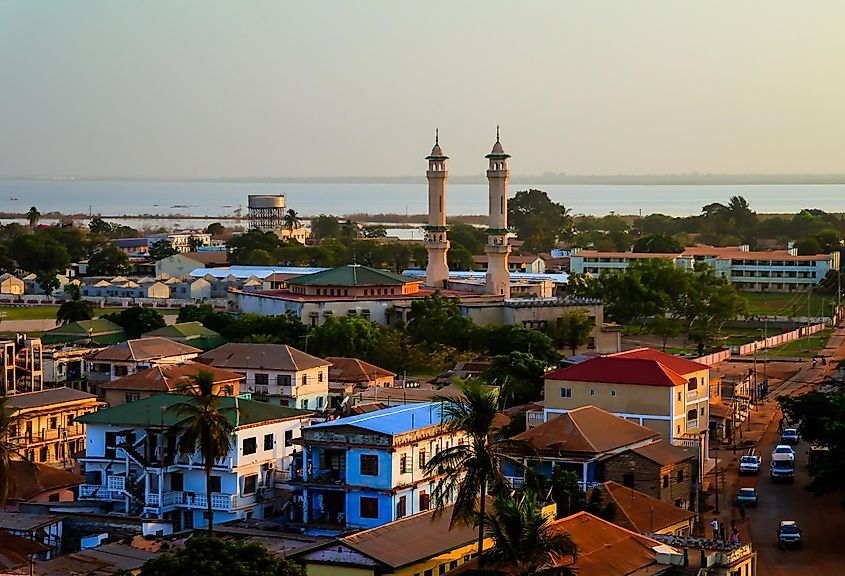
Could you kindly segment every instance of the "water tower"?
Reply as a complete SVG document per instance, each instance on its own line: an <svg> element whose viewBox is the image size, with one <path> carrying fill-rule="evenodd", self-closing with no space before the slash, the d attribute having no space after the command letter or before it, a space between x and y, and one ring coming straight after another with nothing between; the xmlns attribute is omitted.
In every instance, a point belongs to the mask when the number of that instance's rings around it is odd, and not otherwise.
<svg viewBox="0 0 845 576"><path fill-rule="evenodd" d="M255 229L277 233L284 228L285 198L284 194L272 195L248 195L248 225L249 229Z"/></svg>

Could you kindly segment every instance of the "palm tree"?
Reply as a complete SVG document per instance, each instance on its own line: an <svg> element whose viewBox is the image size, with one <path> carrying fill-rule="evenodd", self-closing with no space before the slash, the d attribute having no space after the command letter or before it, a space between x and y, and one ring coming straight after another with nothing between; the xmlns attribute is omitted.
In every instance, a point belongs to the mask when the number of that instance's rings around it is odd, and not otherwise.
<svg viewBox="0 0 845 576"><path fill-rule="evenodd" d="M35 206L32 206L26 214L25 216L28 222L31 229L34 229L38 222L42 218L40 213Z"/></svg>
<svg viewBox="0 0 845 576"><path fill-rule="evenodd" d="M486 534L493 542L493 547L483 554L495 565L502 567L504 573L514 576L544 575L548 574L565 575L575 574L570 567L558 565L577 558L578 548L568 534L554 527L551 519L543 516L535 494L527 491L519 499L507 498L498 498L494 501L492 513L486 514L485 523L487 527Z"/></svg>
<svg viewBox="0 0 845 576"><path fill-rule="evenodd" d="M441 403L441 416L445 431L463 436L465 441L440 451L426 465L426 474L440 477L433 492L436 509L440 510L454 501L451 524L478 524L478 547L479 563L483 561L481 554L483 549L486 495L490 492L500 494L511 490L502 470L503 461L515 450L524 451L525 447L520 443L508 440L495 440L494 418L500 409L499 392L497 388L483 386L476 381L460 384L463 392L462 396L435 396L432 401Z"/></svg>
<svg viewBox="0 0 845 576"><path fill-rule="evenodd" d="M14 476L12 465L12 460L19 460L30 463L17 444L12 441L13 436L16 436L22 421L21 417L8 406L9 398L5 394L5 390L2 390L3 394L0 398L0 510L4 510L9 496L14 487Z"/></svg>
<svg viewBox="0 0 845 576"><path fill-rule="evenodd" d="M213 533L213 522L211 476L215 462L227 456L232 447L233 434L239 413L236 400L235 407L224 408L221 404L221 397L214 394L214 375L206 370L201 370L191 377L191 383L179 390L188 397L184 401L174 405L167 409L174 411L180 420L173 426L179 435L178 450L181 455L192 455L198 452L201 456L206 477L206 490L208 526L209 535Z"/></svg>
<svg viewBox="0 0 845 576"><path fill-rule="evenodd" d="M284 227L292 234L294 229L300 228L302 224L298 214L294 209L288 209L284 215L283 219L284 223Z"/></svg>
<svg viewBox="0 0 845 576"><path fill-rule="evenodd" d="M69 323L79 321L90 320L93 318L95 309L94 305L91 301L81 299L80 289L78 285L68 285L65 289L72 299L63 303L59 308L56 314L56 320L63 326Z"/></svg>

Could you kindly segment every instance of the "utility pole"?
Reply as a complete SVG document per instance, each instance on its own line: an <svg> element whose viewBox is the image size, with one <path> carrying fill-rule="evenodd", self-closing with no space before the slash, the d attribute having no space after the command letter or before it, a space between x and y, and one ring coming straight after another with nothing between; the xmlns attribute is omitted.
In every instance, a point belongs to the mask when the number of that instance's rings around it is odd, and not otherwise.
<svg viewBox="0 0 845 576"><path fill-rule="evenodd" d="M719 515L719 470L718 447L717 443L714 448L716 464L714 470L715 496L715 506L714 513Z"/></svg>

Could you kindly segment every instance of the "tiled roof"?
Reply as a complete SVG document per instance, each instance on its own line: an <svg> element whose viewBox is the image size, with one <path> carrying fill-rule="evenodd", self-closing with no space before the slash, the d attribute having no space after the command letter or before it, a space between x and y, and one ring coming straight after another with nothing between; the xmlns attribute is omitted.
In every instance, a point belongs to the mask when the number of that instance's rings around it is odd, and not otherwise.
<svg viewBox="0 0 845 576"><path fill-rule="evenodd" d="M661 441L648 445L632 449L633 452L662 466L674 464L682 461L691 459L692 455L686 450L678 446L677 447Z"/></svg>
<svg viewBox="0 0 845 576"><path fill-rule="evenodd" d="M97 400L96 396L88 393L70 388L63 387L54 389L47 389L39 391L20 393L8 396L7 407L17 410L27 409L71 402L82 401Z"/></svg>
<svg viewBox="0 0 845 576"><path fill-rule="evenodd" d="M189 396L174 394L158 394L150 397L81 416L76 421L88 424L101 424L119 426L164 426L169 427L178 424L181 419L174 407L190 399ZM303 417L311 413L310 412L287 407L229 396L220 396L218 400L220 408L235 426L244 426L265 422ZM237 405L239 412L237 416L234 409Z"/></svg>
<svg viewBox="0 0 845 576"><path fill-rule="evenodd" d="M267 344L228 343L206 352L197 358L198 362L232 370L259 369L293 372L330 365L329 361L309 354L287 345Z"/></svg>
<svg viewBox="0 0 845 576"><path fill-rule="evenodd" d="M643 493L624 486L613 481L608 481L601 485L605 503L611 501L616 504L617 512L614 523L630 530L645 533L654 533L695 517L695 513L672 505Z"/></svg>
<svg viewBox="0 0 845 576"><path fill-rule="evenodd" d="M138 361L151 360L176 356L181 356L202 353L200 349L159 337L151 337L132 340L108 347L93 354L88 360L101 361Z"/></svg>
<svg viewBox="0 0 845 576"><path fill-rule="evenodd" d="M245 378L240 374L201 363L190 362L185 364L160 366L149 368L113 381L100 383L98 387L102 389L133 390L143 390L168 392L193 385L192 377L201 372L208 372L213 375L215 383L228 382Z"/></svg>
<svg viewBox="0 0 845 576"><path fill-rule="evenodd" d="M709 370L708 366L648 348L642 348L624 352L592 358L572 366L552 370L544 375L544 379L549 380L576 381L615 384L627 384L661 386L671 387L686 384L688 380L685 376L693 372Z"/></svg>
<svg viewBox="0 0 845 576"><path fill-rule="evenodd" d="M381 378L391 378L396 376L396 374L372 364L356 358L334 357L327 357L326 360L330 362L329 376L331 381L344 382L364 383Z"/></svg>
<svg viewBox="0 0 845 576"><path fill-rule="evenodd" d="M13 480L12 489L9 495L10 500L28 500L42 493L54 490L73 487L85 482L85 477L67 471L36 463L28 463L21 461L11 461Z"/></svg>
<svg viewBox="0 0 845 576"><path fill-rule="evenodd" d="M572 410L553 418L542 424L517 435L514 439L530 443L539 452L546 451L592 454L598 454L644 442L657 437L657 432L593 406L586 406Z"/></svg>
<svg viewBox="0 0 845 576"><path fill-rule="evenodd" d="M419 282L419 280L390 272L356 264L343 266L329 269L324 271L297 277L287 282L292 285L308 285L321 286L325 285L336 286L369 286L400 285Z"/></svg>
<svg viewBox="0 0 845 576"><path fill-rule="evenodd" d="M440 424L441 420L439 404L427 402L416 404L397 406L366 414L346 417L304 428L303 432L310 430L335 427L350 426L389 435L396 435Z"/></svg>

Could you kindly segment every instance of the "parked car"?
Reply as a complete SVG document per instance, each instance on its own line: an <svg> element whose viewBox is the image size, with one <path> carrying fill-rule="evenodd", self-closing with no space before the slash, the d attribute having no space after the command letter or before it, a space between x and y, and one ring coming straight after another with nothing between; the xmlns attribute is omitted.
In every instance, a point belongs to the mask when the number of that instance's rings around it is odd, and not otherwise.
<svg viewBox="0 0 845 576"><path fill-rule="evenodd" d="M740 474L746 474L755 475L759 472L761 465L761 457L757 455L745 455L740 458L739 465L739 470Z"/></svg>
<svg viewBox="0 0 845 576"><path fill-rule="evenodd" d="M784 520L780 522L777 533L779 544L784 547L801 547L801 532L796 522L791 520Z"/></svg>
<svg viewBox="0 0 845 576"><path fill-rule="evenodd" d="M776 446L772 453L773 460L776 454L785 454L789 455L791 460L794 460L795 456L794 451L792 447L784 444L781 444Z"/></svg>
<svg viewBox="0 0 845 576"><path fill-rule="evenodd" d="M781 436L781 440L782 444L796 444L800 442L800 437L797 429L793 428L787 428L783 430Z"/></svg>
<svg viewBox="0 0 845 576"><path fill-rule="evenodd" d="M759 495L755 487L744 487L739 490L736 500L738 505L743 506L754 506L758 505Z"/></svg>

